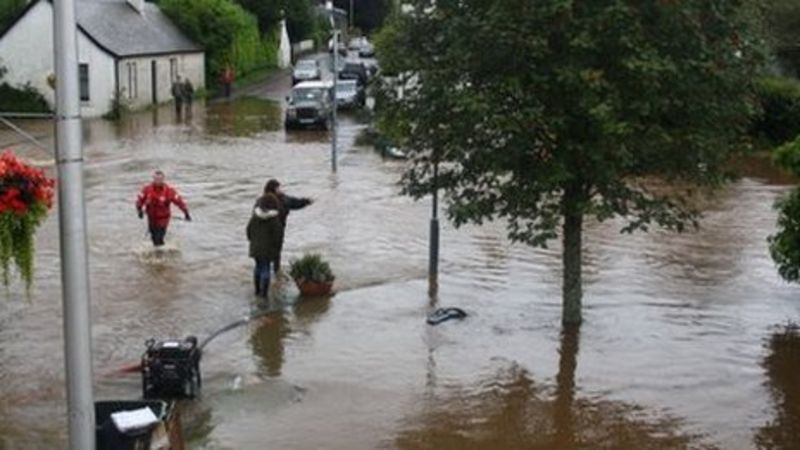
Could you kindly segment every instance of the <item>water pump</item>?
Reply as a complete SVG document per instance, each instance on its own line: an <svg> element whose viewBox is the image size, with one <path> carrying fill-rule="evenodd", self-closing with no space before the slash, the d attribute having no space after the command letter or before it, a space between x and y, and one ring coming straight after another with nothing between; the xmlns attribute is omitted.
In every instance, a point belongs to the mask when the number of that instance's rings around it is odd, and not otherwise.
<svg viewBox="0 0 800 450"><path fill-rule="evenodd" d="M158 341L150 338L146 343L146 349L142 357L141 366L143 395L144 399L187 398L193 398L198 394L202 384L200 369L199 365L202 353L196 337L190 336L183 340L168 340Z"/></svg>

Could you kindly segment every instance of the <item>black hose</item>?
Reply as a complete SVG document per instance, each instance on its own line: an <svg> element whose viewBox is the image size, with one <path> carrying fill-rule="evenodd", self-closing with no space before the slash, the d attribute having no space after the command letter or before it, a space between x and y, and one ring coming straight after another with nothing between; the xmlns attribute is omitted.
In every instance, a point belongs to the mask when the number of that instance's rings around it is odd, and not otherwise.
<svg viewBox="0 0 800 450"><path fill-rule="evenodd" d="M254 320L262 318L270 314L277 312L283 308L271 308L269 309L257 311L233 322L217 330L212 333L201 342L198 347L202 351L207 344L220 335L239 327L245 325Z"/></svg>

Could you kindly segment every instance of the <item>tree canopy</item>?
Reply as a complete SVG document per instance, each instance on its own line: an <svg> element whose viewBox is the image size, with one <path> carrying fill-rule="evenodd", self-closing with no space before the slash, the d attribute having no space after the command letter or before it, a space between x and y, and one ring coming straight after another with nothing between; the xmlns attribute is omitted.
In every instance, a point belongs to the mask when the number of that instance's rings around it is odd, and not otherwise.
<svg viewBox="0 0 800 450"><path fill-rule="evenodd" d="M531 0L411 0L412 12L395 16L378 38L378 55L386 72L399 74L396 90L387 90L380 114L380 127L410 152L411 164L401 179L406 193L419 198L439 188L445 192L448 217L457 225L504 219L510 239L541 247L561 236L563 248L563 322L581 323L581 270L582 229L585 215L603 221L617 216L625 221L621 231L647 230L655 225L681 231L699 218L688 199L698 186L719 186L727 179L726 164L731 154L743 149L751 108L751 80L762 54L752 17L741 0L652 0L637 2L622 0L573 1L561 0ZM441 163L437 180L432 177L434 161Z"/></svg>
<svg viewBox="0 0 800 450"><path fill-rule="evenodd" d="M391 0L334 0L335 7L346 10L350 15L350 7L352 3L354 14L353 21L355 27L360 28L363 32L369 33L381 27L391 8Z"/></svg>
<svg viewBox="0 0 800 450"><path fill-rule="evenodd" d="M240 75L257 68L273 65L276 60L276 44L267 40L263 40L259 32L255 17L231 0L161 0L159 6L184 33L202 46L206 52L206 77L209 86L218 79L226 65L231 65Z"/></svg>
<svg viewBox="0 0 800 450"><path fill-rule="evenodd" d="M28 0L0 0L0 32L4 31L11 21L15 19L18 14L23 10L28 3Z"/></svg>
<svg viewBox="0 0 800 450"><path fill-rule="evenodd" d="M287 28L291 41L296 42L311 37L314 25L313 14L309 0L236 0L240 5L257 17L260 33L265 34L272 32L285 13Z"/></svg>

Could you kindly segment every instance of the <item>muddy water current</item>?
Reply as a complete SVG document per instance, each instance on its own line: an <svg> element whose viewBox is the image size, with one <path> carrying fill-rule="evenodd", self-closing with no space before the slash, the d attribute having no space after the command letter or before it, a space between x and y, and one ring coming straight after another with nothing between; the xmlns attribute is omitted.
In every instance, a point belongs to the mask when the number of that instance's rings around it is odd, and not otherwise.
<svg viewBox="0 0 800 450"><path fill-rule="evenodd" d="M203 360L204 389L200 399L180 405L190 449L561 449L800 448L800 338L786 324L800 317L800 289L781 282L767 252L766 238L774 229L773 201L792 183L758 160L744 165L748 173L708 202L699 232L620 235L618 222L587 224L585 252L585 323L579 332L560 327L560 257L557 243L545 251L508 243L501 223L456 230L443 222L440 306L460 306L470 317L431 328L423 321L430 307L426 279L429 202L400 197L397 182L404 165L352 143L364 125L350 115L342 117L339 173L330 174L329 133L314 131L283 132L281 104L248 99L196 107L192 117L177 121L169 108L137 114L117 125L102 121L84 122L96 398L136 398L141 395L139 376L113 376L109 372L138 360L147 337L203 336L247 314L256 304L244 230L253 201L269 177L280 178L287 193L315 198L314 205L290 215L284 260L312 251L324 254L337 274L335 297L303 301L290 281L281 281L270 317L224 334L207 347ZM0 449L48 449L65 447L65 407L57 221L54 213L37 233L36 278L30 300L16 283L0 304ZM132 202L153 168L161 168L190 204L193 222L174 220L167 235L168 252L154 256ZM47 167L49 156L4 131L0 141ZM24 129L50 143L51 124L26 122Z"/></svg>

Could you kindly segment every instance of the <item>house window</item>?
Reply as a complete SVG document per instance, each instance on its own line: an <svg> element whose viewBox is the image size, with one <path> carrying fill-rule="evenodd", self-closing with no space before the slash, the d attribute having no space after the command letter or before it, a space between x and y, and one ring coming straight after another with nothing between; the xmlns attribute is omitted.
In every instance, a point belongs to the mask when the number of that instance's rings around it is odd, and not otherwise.
<svg viewBox="0 0 800 450"><path fill-rule="evenodd" d="M89 86L89 68L88 64L82 63L79 66L79 85L80 101L90 101Z"/></svg>
<svg viewBox="0 0 800 450"><path fill-rule="evenodd" d="M169 63L170 61L170 81L174 83L177 79L178 75L178 69L177 58L170 58Z"/></svg>
<svg viewBox="0 0 800 450"><path fill-rule="evenodd" d="M133 99L138 97L138 80L137 65L134 61L127 64L128 82L128 98Z"/></svg>

